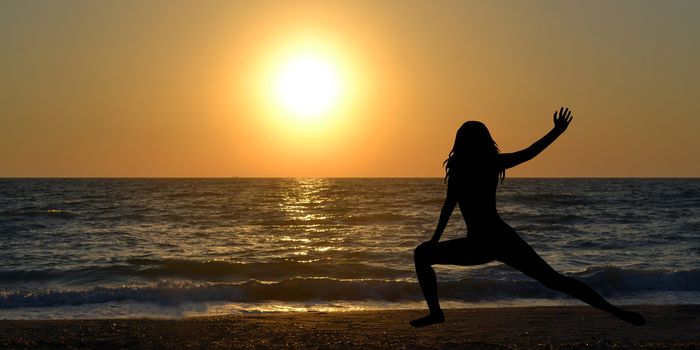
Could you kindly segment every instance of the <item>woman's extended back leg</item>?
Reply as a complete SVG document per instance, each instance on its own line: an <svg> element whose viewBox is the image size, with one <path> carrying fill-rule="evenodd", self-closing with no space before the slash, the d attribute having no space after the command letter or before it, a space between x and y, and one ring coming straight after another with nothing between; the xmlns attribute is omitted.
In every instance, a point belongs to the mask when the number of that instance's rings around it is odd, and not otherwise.
<svg viewBox="0 0 700 350"><path fill-rule="evenodd" d="M624 320L633 324L640 325L644 324L644 320L642 316L636 313L623 310L613 305L608 302L594 290L582 282L559 273L550 266L523 240L520 237L514 236L505 242L509 245L503 249L504 254L497 259L535 279L547 287L551 289L566 293L590 305L599 309L610 313Z"/></svg>

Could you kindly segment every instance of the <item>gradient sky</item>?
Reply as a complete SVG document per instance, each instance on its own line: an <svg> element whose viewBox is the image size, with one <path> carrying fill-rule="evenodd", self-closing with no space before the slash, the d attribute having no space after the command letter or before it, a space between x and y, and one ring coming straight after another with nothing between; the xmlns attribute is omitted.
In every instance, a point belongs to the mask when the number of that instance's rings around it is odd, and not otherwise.
<svg viewBox="0 0 700 350"><path fill-rule="evenodd" d="M530 145L552 127L552 112L561 105L572 107L575 117L567 133L536 159L508 172L508 176L547 177L699 177L700 171L700 1L473 1L310 1L179 2L171 1L4 1L0 3L0 177L218 177L299 176L382 177L443 176L441 164L449 152L457 128L466 120L483 120L505 153ZM269 89L270 73L300 50L317 51L337 67L344 84L338 105L316 122L302 122L280 109Z"/></svg>

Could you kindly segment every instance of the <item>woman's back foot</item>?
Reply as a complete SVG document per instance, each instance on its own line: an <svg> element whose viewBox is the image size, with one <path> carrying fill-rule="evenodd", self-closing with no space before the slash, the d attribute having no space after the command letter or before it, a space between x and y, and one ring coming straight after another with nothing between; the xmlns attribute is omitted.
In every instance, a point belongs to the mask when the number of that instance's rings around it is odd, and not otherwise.
<svg viewBox="0 0 700 350"><path fill-rule="evenodd" d="M416 328L424 327L430 325L444 322L444 314L441 312L437 313L432 313L427 316L417 319L410 321L410 325Z"/></svg>
<svg viewBox="0 0 700 350"><path fill-rule="evenodd" d="M622 311L621 313L617 315L619 318L625 321L634 325L641 326L645 324L645 320L643 316L640 314L635 312L629 311Z"/></svg>

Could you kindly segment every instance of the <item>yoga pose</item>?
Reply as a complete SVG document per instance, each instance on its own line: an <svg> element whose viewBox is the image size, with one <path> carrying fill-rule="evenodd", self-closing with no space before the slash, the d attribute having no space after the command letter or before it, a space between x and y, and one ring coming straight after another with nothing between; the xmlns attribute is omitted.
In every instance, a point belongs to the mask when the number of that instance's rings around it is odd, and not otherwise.
<svg viewBox="0 0 700 350"><path fill-rule="evenodd" d="M571 111L562 107L553 117L554 127L546 135L526 149L512 153L500 153L485 124L475 121L467 121L458 130L453 148L444 164L446 171L447 194L434 235L430 240L419 245L414 252L415 268L421 288L430 311L429 315L409 322L416 328L444 322L444 316L438 301L436 276L432 266L436 264L467 265L485 264L496 260L504 263L535 279L549 288L566 293L594 307L612 314L627 322L641 326L646 322L640 314L623 310L609 303L586 284L558 273L551 267L507 224L500 218L496 208L496 190L499 180L503 180L506 170L533 158L541 152L566 130L572 119ZM438 242L457 203L466 223L468 237Z"/></svg>

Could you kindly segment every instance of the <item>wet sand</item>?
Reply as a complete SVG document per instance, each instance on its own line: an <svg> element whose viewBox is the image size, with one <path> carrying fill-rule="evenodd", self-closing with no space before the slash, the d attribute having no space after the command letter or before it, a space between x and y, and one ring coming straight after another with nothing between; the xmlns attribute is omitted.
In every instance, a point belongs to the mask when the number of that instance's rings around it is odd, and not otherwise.
<svg viewBox="0 0 700 350"><path fill-rule="evenodd" d="M629 325L597 310L585 306L565 307L480 308L472 309L446 310L446 323L421 329L413 329L408 324L409 320L423 315L425 311L377 311L322 313L317 312L240 315L189 318L172 320L139 319L13 321L0 321L0 348L54 349L58 348L129 349L225 349L229 348L258 349L290 348L297 349L566 349L700 349L700 305L668 305L664 306L633 306L628 309L643 313L648 323L640 327Z"/></svg>

